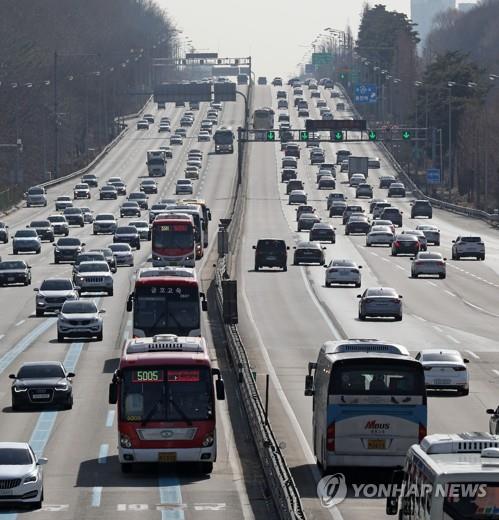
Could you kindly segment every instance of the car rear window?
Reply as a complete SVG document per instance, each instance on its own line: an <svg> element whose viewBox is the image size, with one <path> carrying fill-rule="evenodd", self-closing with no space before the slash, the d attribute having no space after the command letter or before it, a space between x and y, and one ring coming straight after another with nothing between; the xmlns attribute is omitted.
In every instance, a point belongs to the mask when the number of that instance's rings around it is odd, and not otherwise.
<svg viewBox="0 0 499 520"><path fill-rule="evenodd" d="M76 238L62 238L58 240L57 245L60 246L79 246L81 243L80 239Z"/></svg>
<svg viewBox="0 0 499 520"><path fill-rule="evenodd" d="M429 362L436 362L440 361L445 362L462 362L461 358L458 354L450 353L423 353L421 357L422 361Z"/></svg>
<svg viewBox="0 0 499 520"><path fill-rule="evenodd" d="M281 249L285 249L285 245L284 241L278 240L259 240L257 245L257 249L266 251L269 250Z"/></svg>
<svg viewBox="0 0 499 520"><path fill-rule="evenodd" d="M474 243L481 242L481 238L479 237L461 237L461 241L464 242Z"/></svg>
<svg viewBox="0 0 499 520"><path fill-rule="evenodd" d="M0 270L23 269L27 268L26 267L25 263L22 261L3 261L5 262L0 262Z"/></svg>
<svg viewBox="0 0 499 520"><path fill-rule="evenodd" d="M398 296L395 290L390 288L373 288L367 290L366 294L368 297L375 296L383 296L394 297L398 297Z"/></svg>

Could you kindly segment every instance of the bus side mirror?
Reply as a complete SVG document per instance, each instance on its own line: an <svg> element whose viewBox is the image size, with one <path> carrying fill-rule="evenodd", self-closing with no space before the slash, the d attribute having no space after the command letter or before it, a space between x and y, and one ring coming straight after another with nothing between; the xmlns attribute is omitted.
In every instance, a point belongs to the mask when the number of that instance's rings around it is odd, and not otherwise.
<svg viewBox="0 0 499 520"><path fill-rule="evenodd" d="M225 390L224 383L223 379L219 378L218 378L215 383L216 393L217 400L225 400Z"/></svg>
<svg viewBox="0 0 499 520"><path fill-rule="evenodd" d="M313 387L314 379L312 375L307 375L305 378L305 390L304 395L306 396L310 396L314 395L314 391Z"/></svg>
<svg viewBox="0 0 499 520"><path fill-rule="evenodd" d="M126 310L127 312L131 312L133 308L133 297L134 293L131 293L128 298L126 306Z"/></svg>
<svg viewBox="0 0 499 520"><path fill-rule="evenodd" d="M386 508L386 514L389 515L396 515L398 512L398 498L394 497L387 497Z"/></svg>
<svg viewBox="0 0 499 520"><path fill-rule="evenodd" d="M117 383L112 382L114 383L110 383L109 387L109 391L108 400L109 404L116 404L117 402L118 394L118 390Z"/></svg>

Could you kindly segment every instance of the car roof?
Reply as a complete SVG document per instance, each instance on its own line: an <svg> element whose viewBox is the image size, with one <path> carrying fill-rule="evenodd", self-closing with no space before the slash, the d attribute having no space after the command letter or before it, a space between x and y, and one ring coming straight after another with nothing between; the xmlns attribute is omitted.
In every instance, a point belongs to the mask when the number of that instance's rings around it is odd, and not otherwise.
<svg viewBox="0 0 499 520"><path fill-rule="evenodd" d="M0 449L25 449L31 451L30 446L27 442L12 442L2 441L4 442L0 442Z"/></svg>

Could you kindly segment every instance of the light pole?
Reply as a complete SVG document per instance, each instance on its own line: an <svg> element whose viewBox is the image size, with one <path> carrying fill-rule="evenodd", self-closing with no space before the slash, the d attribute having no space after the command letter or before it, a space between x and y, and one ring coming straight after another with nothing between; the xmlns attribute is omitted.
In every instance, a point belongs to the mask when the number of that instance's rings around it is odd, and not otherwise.
<svg viewBox="0 0 499 520"><path fill-rule="evenodd" d="M448 83L449 98L448 111L448 127L449 125L448 134L448 152L449 156L448 158L449 180L449 196L452 189L453 182L452 163L452 89L456 84L456 82L450 81Z"/></svg>

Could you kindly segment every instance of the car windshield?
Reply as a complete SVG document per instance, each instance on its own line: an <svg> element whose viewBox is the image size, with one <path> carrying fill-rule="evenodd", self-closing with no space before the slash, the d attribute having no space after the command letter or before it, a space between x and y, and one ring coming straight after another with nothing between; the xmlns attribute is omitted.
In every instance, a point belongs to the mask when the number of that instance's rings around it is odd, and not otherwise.
<svg viewBox="0 0 499 520"><path fill-rule="evenodd" d="M62 313L67 314L94 313L97 313L97 308L94 302L90 301L83 301L69 301L65 303L62 308Z"/></svg>
<svg viewBox="0 0 499 520"><path fill-rule="evenodd" d="M87 189L88 187L88 185L86 184L79 184L75 186L75 189Z"/></svg>
<svg viewBox="0 0 499 520"><path fill-rule="evenodd" d="M73 214L81 214L82 212L80 208L68 208L64 210L64 214L68 215Z"/></svg>
<svg viewBox="0 0 499 520"><path fill-rule="evenodd" d="M64 216L50 216L49 218L49 222L56 223L62 222L66 222L66 220Z"/></svg>
<svg viewBox="0 0 499 520"><path fill-rule="evenodd" d="M131 207L136 208L138 207L138 203L134 201L131 201L123 203L122 207Z"/></svg>
<svg viewBox="0 0 499 520"><path fill-rule="evenodd" d="M258 243L257 248L260 250L264 251L283 250L285 249L285 244L280 240L259 240Z"/></svg>
<svg viewBox="0 0 499 520"><path fill-rule="evenodd" d="M76 238L62 238L58 240L57 245L60 246L80 246L81 244L80 239Z"/></svg>
<svg viewBox="0 0 499 520"><path fill-rule="evenodd" d="M0 448L0 466L8 466L27 465L31 465L33 462L32 456L29 450L25 448Z"/></svg>
<svg viewBox="0 0 499 520"><path fill-rule="evenodd" d="M68 196L59 196L57 199L57 201L62 202L70 202L71 200L72 199Z"/></svg>
<svg viewBox="0 0 499 520"><path fill-rule="evenodd" d="M104 186L100 189L103 191L113 191L113 192L117 190L112 186Z"/></svg>
<svg viewBox="0 0 499 520"><path fill-rule="evenodd" d="M129 195L129 199L145 199L148 197L145 194L141 193L132 193Z"/></svg>
<svg viewBox="0 0 499 520"><path fill-rule="evenodd" d="M460 355L456 353L448 353L444 352L438 353L425 353L423 352L421 356L421 360L425 362L461 362L462 364L462 359Z"/></svg>
<svg viewBox="0 0 499 520"><path fill-rule="evenodd" d="M48 221L33 221L32 223L31 221L30 227L36 228L45 227L50 227L50 222Z"/></svg>
<svg viewBox="0 0 499 520"><path fill-rule="evenodd" d="M387 297L394 298L392 297L398 298L398 295L394 289L388 288L371 288L373 289L368 289L365 294L366 297Z"/></svg>
<svg viewBox="0 0 499 520"><path fill-rule="evenodd" d="M30 237L32 238L37 236L37 234L35 230L18 230L15 235L16 238L21 237Z"/></svg>
<svg viewBox="0 0 499 520"><path fill-rule="evenodd" d="M116 234L135 234L137 230L136 231L136 227L132 226L121 226L123 227L118 227L116 230Z"/></svg>
<svg viewBox="0 0 499 520"><path fill-rule="evenodd" d="M101 214L96 216L95 220L100 221L105 221L114 220L114 216L110 214Z"/></svg>
<svg viewBox="0 0 499 520"><path fill-rule="evenodd" d="M28 192L31 195L40 195L44 194L44 189L42 188L37 187L33 187L29 189Z"/></svg>
<svg viewBox="0 0 499 520"><path fill-rule="evenodd" d="M109 268L107 263L88 262L82 262L79 267L78 271L80 272L78 273L93 272L108 272Z"/></svg>
<svg viewBox="0 0 499 520"><path fill-rule="evenodd" d="M103 261L103 254L98 252L92 252L94 253L88 252L90 253L85 253L81 255L78 255L75 264L79 264L86 261L92 261L96 260L99 261Z"/></svg>
<svg viewBox="0 0 499 520"><path fill-rule="evenodd" d="M129 252L131 251L131 247L127 244L112 244L108 247L110 248L112 252Z"/></svg>
<svg viewBox="0 0 499 520"><path fill-rule="evenodd" d="M69 291L73 289L72 282L68 279L50 279L43 281L40 287L40 291Z"/></svg>
<svg viewBox="0 0 499 520"><path fill-rule="evenodd" d="M61 365L55 364L38 364L36 365L28 365L22 366L18 373L17 377L20 379L56 378L57 377L61 378L65 377L64 371Z"/></svg>
<svg viewBox="0 0 499 520"><path fill-rule="evenodd" d="M2 261L4 262L0 262L0 270L25 269L26 268L26 264L22 261Z"/></svg>

